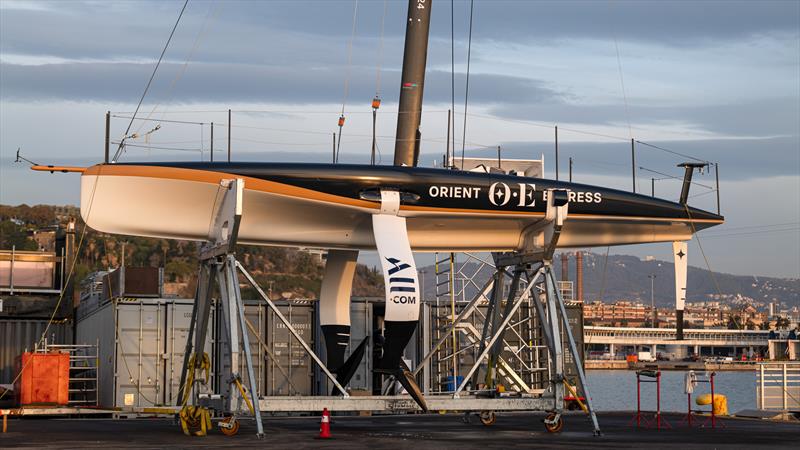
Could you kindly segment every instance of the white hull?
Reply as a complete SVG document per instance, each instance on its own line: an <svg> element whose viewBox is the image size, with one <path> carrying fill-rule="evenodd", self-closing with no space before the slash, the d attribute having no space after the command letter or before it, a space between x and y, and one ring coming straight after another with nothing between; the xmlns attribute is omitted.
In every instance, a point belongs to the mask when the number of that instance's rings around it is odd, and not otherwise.
<svg viewBox="0 0 800 450"><path fill-rule="evenodd" d="M219 199L222 191L218 183L211 180L192 180L145 176L126 176L85 173L81 181L81 215L90 227L103 232L171 239L204 240L208 236L215 204ZM371 216L377 209L367 202L354 201L349 204L322 199L317 200L267 191L256 184L246 182L242 220L239 231L239 242L245 244L330 248L375 249ZM401 207L400 215L407 218L409 240L414 251L512 251L520 248L522 231L543 218L540 213L492 214L476 212L450 212L422 211ZM569 215L558 243L560 247L583 247L691 240L692 226L684 220L603 216Z"/></svg>

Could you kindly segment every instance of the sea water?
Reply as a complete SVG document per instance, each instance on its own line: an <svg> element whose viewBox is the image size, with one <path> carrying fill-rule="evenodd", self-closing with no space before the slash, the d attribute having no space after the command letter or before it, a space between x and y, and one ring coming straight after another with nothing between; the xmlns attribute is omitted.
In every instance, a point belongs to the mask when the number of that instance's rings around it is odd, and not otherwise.
<svg viewBox="0 0 800 450"><path fill-rule="evenodd" d="M620 370L588 370L587 379L594 406L597 411L636 411L636 371ZM727 397L728 409L731 414L744 409L756 409L755 371L732 371L730 372L717 372L715 379L715 394L722 394ZM685 392L685 372L677 371L662 371L661 376L661 410L667 412L685 412L687 408L687 396ZM654 411L656 407L656 383L641 383L641 410ZM699 395L710 392L710 385L706 383L698 383L694 390L692 401L692 409L699 409L694 400ZM641 377L642 380L655 381L655 378ZM701 408L707 410L709 405Z"/></svg>

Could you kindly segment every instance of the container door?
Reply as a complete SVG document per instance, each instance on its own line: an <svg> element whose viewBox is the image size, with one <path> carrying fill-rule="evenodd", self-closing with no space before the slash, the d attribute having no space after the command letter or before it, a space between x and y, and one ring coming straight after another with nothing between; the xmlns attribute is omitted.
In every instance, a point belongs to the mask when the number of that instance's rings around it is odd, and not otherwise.
<svg viewBox="0 0 800 450"><path fill-rule="evenodd" d="M119 303L117 307L116 362L117 385L116 390L116 406L125 407L140 407L157 405L163 403L163 387L160 383L161 361L161 347L165 341L162 326L163 309L159 304Z"/></svg>
<svg viewBox="0 0 800 450"><path fill-rule="evenodd" d="M313 377L313 361L296 338L292 335L288 329L272 311L268 310L267 315L268 345L274 357L270 359L267 369L267 395L279 396L284 395L312 395ZM306 304L280 304L279 309L303 339L310 347L314 349L314 310L312 305Z"/></svg>
<svg viewBox="0 0 800 450"><path fill-rule="evenodd" d="M263 301L245 302L245 316L249 325L257 332L257 336L250 327L246 325L252 358L254 372L256 379L257 391L259 396L265 395L266 367L267 355L259 341L266 343L265 335L266 333L266 322L265 315L266 305ZM249 389L249 380L246 362L245 353L241 352L238 372L242 378L243 386Z"/></svg>
<svg viewBox="0 0 800 450"><path fill-rule="evenodd" d="M372 303L365 301L352 301L350 306L351 326L351 332L350 341L346 357L349 357L352 351L361 343L364 338L369 337L365 354L349 384L350 388L354 391L361 391L370 396L372 392L372 368L373 342L371 330L373 321L372 314ZM328 382L328 394L332 389L332 383Z"/></svg>
<svg viewBox="0 0 800 450"><path fill-rule="evenodd" d="M164 370L162 377L165 388L164 404L169 405L176 405L180 396L180 387L181 371L183 366L186 342L188 338L193 306L193 302L170 302L165 305L166 315L165 327L166 331L166 337L163 350ZM214 357L212 350L214 322L215 309L211 308L207 335L204 351L213 361ZM214 387L215 372L213 363L211 369L211 380L207 380L210 388ZM206 376L198 371L196 377Z"/></svg>

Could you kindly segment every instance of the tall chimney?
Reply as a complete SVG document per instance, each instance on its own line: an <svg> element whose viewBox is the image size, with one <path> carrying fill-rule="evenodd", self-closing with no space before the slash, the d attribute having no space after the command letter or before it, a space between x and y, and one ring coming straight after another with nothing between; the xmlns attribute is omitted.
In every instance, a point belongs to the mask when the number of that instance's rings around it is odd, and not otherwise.
<svg viewBox="0 0 800 450"><path fill-rule="evenodd" d="M561 253L561 281L569 281L569 271L568 267L569 263L569 254L566 252Z"/></svg>
<svg viewBox="0 0 800 450"><path fill-rule="evenodd" d="M394 166L406 166L413 167L417 165L419 132L427 54L430 19L431 0L409 0L408 13L401 84L394 159Z"/></svg>
<svg viewBox="0 0 800 450"><path fill-rule="evenodd" d="M583 256L581 251L576 251L576 285L577 283L576 292L576 300L582 302L583 300Z"/></svg>

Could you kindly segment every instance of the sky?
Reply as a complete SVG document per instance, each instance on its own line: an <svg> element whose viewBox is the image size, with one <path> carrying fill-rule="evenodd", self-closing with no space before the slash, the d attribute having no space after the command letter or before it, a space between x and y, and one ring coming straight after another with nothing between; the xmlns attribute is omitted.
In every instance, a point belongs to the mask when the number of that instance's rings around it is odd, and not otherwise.
<svg viewBox="0 0 800 450"><path fill-rule="evenodd" d="M469 67L469 94L464 121L470 2L447 0L434 0L422 122L421 166L441 165L447 134L447 111L454 106L456 153L493 156L500 145L504 157L544 159L546 177L555 177L553 126L559 125L560 176L566 179L571 156L574 181L628 190L632 189L630 138L646 143L636 145L637 190L673 200L679 196L682 170L675 166L689 156L719 164L720 206L727 223L700 233L690 244L690 264L728 273L800 278L800 2L625 1L475 1ZM210 151L210 122L214 122L215 157L221 158L227 147L227 110L231 108L231 148L234 160L319 162L331 160L331 137L342 109L347 119L341 138L341 162L368 163L371 138L371 99L377 94L384 100L377 117L379 163L391 165L407 5L404 1L190 1L137 116L128 133L136 132L120 161L208 160ZM0 1L0 204L79 204L79 184L77 175L34 173L14 161L16 151L36 163L88 165L103 159L104 113L112 110L111 137L115 143L123 136L184 1ZM689 204L713 211L717 209L714 169L697 176ZM615 247L610 252L671 259L670 244Z"/></svg>

